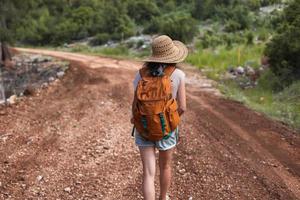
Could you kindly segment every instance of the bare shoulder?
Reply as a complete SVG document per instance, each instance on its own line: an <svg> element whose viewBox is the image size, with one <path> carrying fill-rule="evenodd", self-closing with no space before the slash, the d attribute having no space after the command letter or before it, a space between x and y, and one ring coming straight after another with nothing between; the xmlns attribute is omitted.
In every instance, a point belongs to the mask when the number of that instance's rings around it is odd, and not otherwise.
<svg viewBox="0 0 300 200"><path fill-rule="evenodd" d="M182 69L176 68L173 73L172 75L177 77L181 79L185 77L185 73L181 70Z"/></svg>

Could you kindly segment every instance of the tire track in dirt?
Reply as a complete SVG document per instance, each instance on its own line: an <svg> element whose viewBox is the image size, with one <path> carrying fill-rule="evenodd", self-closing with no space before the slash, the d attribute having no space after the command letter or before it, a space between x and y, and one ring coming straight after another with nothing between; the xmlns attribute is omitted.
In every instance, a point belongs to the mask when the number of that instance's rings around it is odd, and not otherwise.
<svg viewBox="0 0 300 200"><path fill-rule="evenodd" d="M251 137L251 135L236 124L229 118L226 117L221 113L212 108L209 104L204 101L196 96L190 93L189 92L188 97L195 101L197 101L202 107L206 109L229 126L235 134L236 134L244 140L248 142L247 143L258 155L262 157L262 160L266 161L272 165L273 166L277 166L272 168L273 169L269 171L265 171L265 173L268 173L268 176L272 177L274 172L277 176L278 175L289 189L296 197L300 197L300 184L299 179L298 177L294 177L293 174L289 173L287 169L270 153L265 149ZM300 159L299 155L298 158Z"/></svg>
<svg viewBox="0 0 300 200"><path fill-rule="evenodd" d="M53 56L71 61L71 69L64 78L39 94L24 100L15 106L5 108L6 115L0 115L0 199L108 199L121 199L128 200L141 199L141 165L139 155L131 137L130 112L130 104L132 96L131 83L136 70L141 66L139 62L60 52L41 50L19 49L23 51ZM277 122L272 121L234 102L209 94L217 92L207 87L207 81L195 69L184 66L184 70L187 74L188 111L185 115L181 127L181 141L176 149L174 157L174 182L171 189L172 199L232 199L299 199L299 160L300 138L298 134ZM40 182L36 178L40 175L44 176ZM5 141L1 139L5 135L9 135Z"/></svg>

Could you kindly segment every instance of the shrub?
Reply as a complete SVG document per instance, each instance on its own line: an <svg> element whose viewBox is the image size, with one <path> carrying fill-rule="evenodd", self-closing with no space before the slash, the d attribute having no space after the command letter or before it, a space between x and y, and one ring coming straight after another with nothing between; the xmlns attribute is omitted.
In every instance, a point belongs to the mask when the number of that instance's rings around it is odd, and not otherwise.
<svg viewBox="0 0 300 200"><path fill-rule="evenodd" d="M100 33L96 35L90 42L90 44L94 46L101 45L105 43L110 39L110 35L106 33Z"/></svg>
<svg viewBox="0 0 300 200"><path fill-rule="evenodd" d="M57 44L69 43L72 39L76 37L77 31L78 33L79 28L76 23L69 19L65 19L63 18L59 21L61 22L54 27L53 33L55 33L52 37L52 43Z"/></svg>
<svg viewBox="0 0 300 200"><path fill-rule="evenodd" d="M128 15L133 19L134 19L137 24L143 24L148 21L149 21L155 16L159 15L159 9L156 4L152 1L146 0L135 0L133 1L129 1L127 6L128 8Z"/></svg>
<svg viewBox="0 0 300 200"><path fill-rule="evenodd" d="M250 31L249 31L246 33L247 45L252 45L253 44L254 36L252 32Z"/></svg>
<svg viewBox="0 0 300 200"><path fill-rule="evenodd" d="M224 31L229 32L234 32L238 30L240 30L241 27L239 23L235 21L231 20L228 20L225 25L224 30Z"/></svg>
<svg viewBox="0 0 300 200"><path fill-rule="evenodd" d="M267 30L263 30L259 32L258 35L258 40L263 41L263 42L267 40L269 37L269 32Z"/></svg>
<svg viewBox="0 0 300 200"><path fill-rule="evenodd" d="M247 29L252 24L252 20L253 20L251 16L248 8L242 5L233 5L229 7L221 6L217 7L216 14L220 21L222 21L226 23L225 30L228 32Z"/></svg>
<svg viewBox="0 0 300 200"><path fill-rule="evenodd" d="M276 75L270 70L267 70L262 74L258 80L258 84L259 88L264 89L262 90L277 91L280 87L280 81Z"/></svg>
<svg viewBox="0 0 300 200"><path fill-rule="evenodd" d="M192 15L182 12L173 12L153 19L148 26L145 31L147 33L156 33L165 34L169 35L172 39L175 39L180 40L184 42L189 42L193 40L194 36L198 33L198 29L196 20L195 19L190 16Z"/></svg>
<svg viewBox="0 0 300 200"><path fill-rule="evenodd" d="M269 57L269 61L270 67L274 74L279 77L282 83L282 87L290 84L296 80L300 80L300 26L300 0L294 0L284 11L284 16L282 19L282 25L278 28L277 33L273 38L270 43L268 43L264 53Z"/></svg>

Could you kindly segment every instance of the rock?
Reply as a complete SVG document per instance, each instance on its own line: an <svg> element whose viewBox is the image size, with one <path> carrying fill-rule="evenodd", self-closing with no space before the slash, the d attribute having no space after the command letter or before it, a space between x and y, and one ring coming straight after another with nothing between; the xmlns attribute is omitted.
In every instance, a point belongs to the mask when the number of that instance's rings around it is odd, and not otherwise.
<svg viewBox="0 0 300 200"><path fill-rule="evenodd" d="M2 187L2 182L0 182L0 187Z"/></svg>
<svg viewBox="0 0 300 200"><path fill-rule="evenodd" d="M241 66L240 66L236 68L236 72L239 74L241 74L241 75L245 73L245 69Z"/></svg>
<svg viewBox="0 0 300 200"><path fill-rule="evenodd" d="M246 74L247 76L251 76L255 74L255 70L250 66L246 66L245 68Z"/></svg>
<svg viewBox="0 0 300 200"><path fill-rule="evenodd" d="M5 134L0 137L0 138L4 143L8 140L9 136L10 135Z"/></svg>
<svg viewBox="0 0 300 200"><path fill-rule="evenodd" d="M26 142L27 145L29 145L33 142L33 138L28 138L28 140Z"/></svg>
<svg viewBox="0 0 300 200"><path fill-rule="evenodd" d="M109 146L104 146L103 149L108 150L109 150Z"/></svg>
<svg viewBox="0 0 300 200"><path fill-rule="evenodd" d="M60 78L64 76L65 72L64 71L60 71L58 72L57 73L57 77Z"/></svg>
<svg viewBox="0 0 300 200"><path fill-rule="evenodd" d="M222 77L222 79L227 80L231 80L236 79L236 75L235 75L232 73L226 72Z"/></svg>
<svg viewBox="0 0 300 200"><path fill-rule="evenodd" d="M31 57L32 62L35 63L50 62L52 61L52 58L50 57L48 57L40 55L35 55Z"/></svg>
<svg viewBox="0 0 300 200"><path fill-rule="evenodd" d="M10 96L8 100L10 104L15 104L17 100L17 96L15 95L11 95L13 96Z"/></svg>
<svg viewBox="0 0 300 200"><path fill-rule="evenodd" d="M52 82L56 79L53 77L49 77L48 81L51 82Z"/></svg>
<svg viewBox="0 0 300 200"><path fill-rule="evenodd" d="M52 62L54 60L52 59L54 58L50 57L46 56L48 57L43 57L43 62Z"/></svg>
<svg viewBox="0 0 300 200"><path fill-rule="evenodd" d="M41 87L43 88L47 88L49 84L46 82L44 83L43 83Z"/></svg>
<svg viewBox="0 0 300 200"><path fill-rule="evenodd" d="M76 181L75 183L76 185L80 185L82 183L80 181Z"/></svg>
<svg viewBox="0 0 300 200"><path fill-rule="evenodd" d="M43 177L44 176L40 175L39 176L38 175L36 179L38 182L42 181Z"/></svg>
<svg viewBox="0 0 300 200"><path fill-rule="evenodd" d="M85 161L86 159L86 155L82 155L81 158L82 161Z"/></svg>
<svg viewBox="0 0 300 200"><path fill-rule="evenodd" d="M185 174L186 170L184 169L180 169L179 172L181 174Z"/></svg>
<svg viewBox="0 0 300 200"><path fill-rule="evenodd" d="M232 74L236 72L235 71L233 67L228 67L228 70L227 71Z"/></svg>
<svg viewBox="0 0 300 200"><path fill-rule="evenodd" d="M72 192L71 191L71 188L70 187L66 187L65 189L64 187L64 191L68 193Z"/></svg>
<svg viewBox="0 0 300 200"><path fill-rule="evenodd" d="M261 73L265 71L267 69L262 66L260 67L259 67L258 71Z"/></svg>
<svg viewBox="0 0 300 200"><path fill-rule="evenodd" d="M143 44L141 47L141 49L145 49L149 46L147 44Z"/></svg>
<svg viewBox="0 0 300 200"><path fill-rule="evenodd" d="M34 88L29 86L24 90L23 94L26 96L29 96L34 94Z"/></svg>
<svg viewBox="0 0 300 200"><path fill-rule="evenodd" d="M36 63L41 62L41 55L35 55L31 57L32 63Z"/></svg>

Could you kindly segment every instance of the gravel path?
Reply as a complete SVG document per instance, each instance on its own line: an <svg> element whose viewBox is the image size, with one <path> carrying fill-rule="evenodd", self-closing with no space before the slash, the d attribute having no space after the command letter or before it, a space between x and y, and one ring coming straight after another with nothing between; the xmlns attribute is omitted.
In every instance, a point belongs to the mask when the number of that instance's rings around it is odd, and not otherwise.
<svg viewBox="0 0 300 200"><path fill-rule="evenodd" d="M51 51L18 49L32 53L40 53L71 61L71 65L65 76L33 96L25 98L15 105L0 109L0 199L96 199L113 200L117 199L132 200L141 199L141 165L138 151L131 136L130 111L130 103L132 99L132 81L136 71L141 66L139 62ZM187 75L188 111L183 118L180 143L176 149L174 160L174 178L171 190L171 199L187 200L234 199L291 200L300 198L300 135L282 124L271 120L262 115L251 110L236 102L224 99L213 86L213 82L204 78L198 71L188 66L182 66Z"/></svg>

